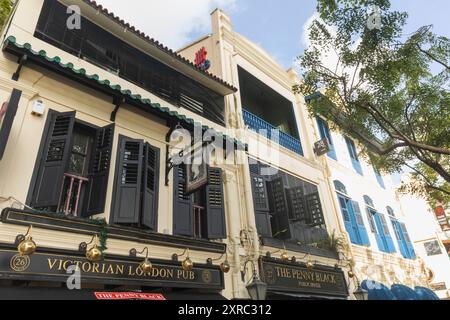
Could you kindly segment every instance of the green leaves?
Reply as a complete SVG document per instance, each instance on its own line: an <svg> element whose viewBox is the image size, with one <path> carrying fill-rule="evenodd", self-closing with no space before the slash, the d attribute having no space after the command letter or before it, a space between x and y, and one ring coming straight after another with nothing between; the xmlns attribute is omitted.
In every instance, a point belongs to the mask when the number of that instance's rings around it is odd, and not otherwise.
<svg viewBox="0 0 450 320"><path fill-rule="evenodd" d="M319 19L310 26L310 46L299 60L303 73L303 83L295 87L294 91L308 96L317 91L322 92L322 98L310 100L308 107L311 114L320 114L333 121L345 132L364 144L364 155L368 156L385 172L401 172L406 168L412 172L416 186L407 190L428 197L430 201L438 196L443 199L450 194L450 99L449 94L450 62L450 42L448 38L433 34L431 26L424 26L408 37L401 35L408 13L391 11L390 0L318 0ZM368 19L374 12L381 17L381 25L377 28L369 28Z"/></svg>

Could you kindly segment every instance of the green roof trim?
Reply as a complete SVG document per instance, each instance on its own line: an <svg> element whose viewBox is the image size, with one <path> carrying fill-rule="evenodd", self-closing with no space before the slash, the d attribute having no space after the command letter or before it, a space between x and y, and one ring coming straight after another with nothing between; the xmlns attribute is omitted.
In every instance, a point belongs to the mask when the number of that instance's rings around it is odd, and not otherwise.
<svg viewBox="0 0 450 320"><path fill-rule="evenodd" d="M205 126L191 118L189 118L184 115L180 114L176 111L172 111L167 107L163 107L158 103L152 103L150 99L144 98L139 94L133 94L131 90L123 89L119 84L111 84L110 80L106 79L100 80L99 74L88 75L86 70L83 68L77 69L72 62L63 63L61 57L57 56L50 58L45 50L34 51L30 43L21 44L17 43L16 37L10 35L5 41L5 45L12 44L20 49L24 49L35 56L45 59L50 62L58 64L62 68L70 70L76 74L85 76L87 78L95 81L101 85L106 86L113 90L118 91L122 94L134 100L137 100L151 108L167 114L172 117L185 122L188 124L196 126L200 126L205 130L212 129L207 126ZM219 133L219 135L223 135L226 140L234 141L237 146L241 148L247 149L247 145L229 136Z"/></svg>

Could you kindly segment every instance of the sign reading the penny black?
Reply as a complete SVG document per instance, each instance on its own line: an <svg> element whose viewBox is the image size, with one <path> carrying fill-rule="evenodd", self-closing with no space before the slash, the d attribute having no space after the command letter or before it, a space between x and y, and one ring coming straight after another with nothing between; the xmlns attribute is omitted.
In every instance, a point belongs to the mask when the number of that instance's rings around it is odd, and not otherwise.
<svg viewBox="0 0 450 320"><path fill-rule="evenodd" d="M328 268L317 267L310 269L299 265L266 259L260 260L261 272L263 279L268 285L268 290L275 291L298 293L323 294L333 296L339 296L348 297L348 291L344 274L341 270Z"/></svg>
<svg viewBox="0 0 450 320"><path fill-rule="evenodd" d="M31 256L22 256L11 250L0 250L0 277L7 277L12 279L54 281L65 282L73 273L71 266L76 266L80 273L82 282L91 283L150 286L159 287L198 288L223 290L223 275L218 267L203 265L196 265L192 271L184 271L180 264L169 261L165 262L153 262L153 270L146 275L139 266L141 261L132 260L109 259L99 262L90 262L84 257L43 253L36 253Z"/></svg>

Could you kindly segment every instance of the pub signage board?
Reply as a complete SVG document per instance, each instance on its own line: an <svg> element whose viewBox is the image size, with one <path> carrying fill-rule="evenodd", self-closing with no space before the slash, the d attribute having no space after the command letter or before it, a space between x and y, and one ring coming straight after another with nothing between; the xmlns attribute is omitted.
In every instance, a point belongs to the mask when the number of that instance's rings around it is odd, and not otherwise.
<svg viewBox="0 0 450 320"><path fill-rule="evenodd" d="M73 274L68 267L75 265L80 272L82 283L94 283L124 285L134 285L154 287L198 288L216 290L224 290L223 274L218 267L206 265L195 265L193 271L184 271L181 267L181 262L152 260L153 268L151 272L146 275L139 267L141 259L124 257L108 258L99 262L90 262L84 256L44 252L38 252L30 256L22 256L12 249L0 249L0 278L34 281L44 281L65 282Z"/></svg>
<svg viewBox="0 0 450 320"><path fill-rule="evenodd" d="M263 281L267 283L269 291L273 291L295 293L301 293L346 297L348 296L348 290L344 274L341 269L337 269L317 266L313 269L309 269L301 265L293 263L285 263L275 259L262 258L260 261L260 268Z"/></svg>

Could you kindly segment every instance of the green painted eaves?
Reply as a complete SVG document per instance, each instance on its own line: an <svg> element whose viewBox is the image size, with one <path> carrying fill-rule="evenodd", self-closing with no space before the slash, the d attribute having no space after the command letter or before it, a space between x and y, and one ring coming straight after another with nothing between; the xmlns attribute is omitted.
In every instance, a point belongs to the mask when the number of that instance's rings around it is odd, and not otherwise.
<svg viewBox="0 0 450 320"><path fill-rule="evenodd" d="M89 75L84 68L76 68L74 64L70 62L64 64L59 56L51 57L48 56L45 50L34 51L30 43L19 44L14 36L9 36L5 41L5 46L12 44L18 48L26 50L33 55L37 56L50 62L58 64L62 68L71 70L73 73L84 76L89 79L95 81L101 85L108 87L113 90L117 91L133 100L138 100L140 103L160 112L165 113L178 121L184 122L190 125L200 126L205 130L211 129L207 126L204 126L193 119L179 113L171 110L167 107L163 107L158 103L152 103L150 99L144 98L139 94L134 94L131 90L123 89L119 84L112 84L110 80L106 79L100 79L100 76L96 74ZM225 140L232 141L240 148L247 148L246 144L226 135L223 135Z"/></svg>

